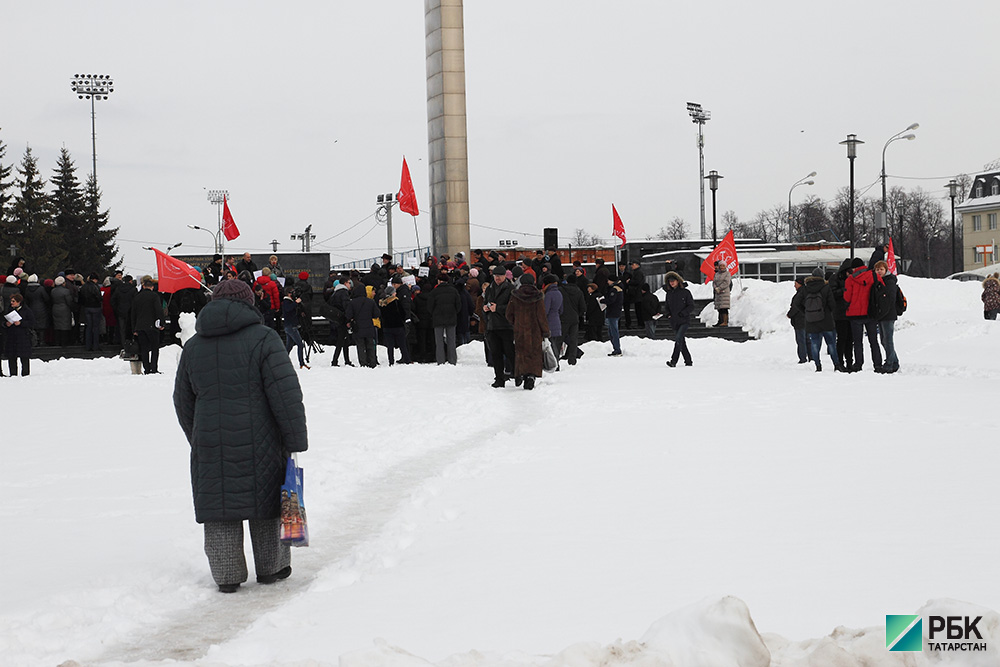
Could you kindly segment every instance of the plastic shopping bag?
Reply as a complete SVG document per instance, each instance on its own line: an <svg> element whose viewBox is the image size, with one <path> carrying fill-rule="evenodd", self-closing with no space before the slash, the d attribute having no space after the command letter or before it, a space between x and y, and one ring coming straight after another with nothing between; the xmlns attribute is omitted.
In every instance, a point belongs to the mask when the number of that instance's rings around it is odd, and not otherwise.
<svg viewBox="0 0 1000 667"><path fill-rule="evenodd" d="M542 340L543 364L543 369L546 371L555 371L558 366L558 363L550 341L547 337Z"/></svg>
<svg viewBox="0 0 1000 667"><path fill-rule="evenodd" d="M308 528L303 497L303 469L297 465L297 459L294 454L287 459L285 481L281 488L281 514L280 541L291 546L304 547L309 545Z"/></svg>

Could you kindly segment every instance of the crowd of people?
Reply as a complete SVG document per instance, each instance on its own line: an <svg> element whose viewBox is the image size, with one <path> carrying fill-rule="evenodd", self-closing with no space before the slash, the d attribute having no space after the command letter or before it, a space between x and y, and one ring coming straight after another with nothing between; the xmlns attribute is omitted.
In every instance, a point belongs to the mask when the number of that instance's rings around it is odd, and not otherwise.
<svg viewBox="0 0 1000 667"><path fill-rule="evenodd" d="M816 371L822 371L821 348L825 340L835 371L850 373L862 371L865 361L865 338L869 346L873 368L876 373L891 374L900 370L894 343L895 320L906 310L906 302L895 275L891 273L885 259L888 246L876 248L867 265L862 258L845 259L838 271L827 274L822 268L816 268L810 276L795 278L795 292L787 315L795 331L798 360L801 364L814 362Z"/></svg>

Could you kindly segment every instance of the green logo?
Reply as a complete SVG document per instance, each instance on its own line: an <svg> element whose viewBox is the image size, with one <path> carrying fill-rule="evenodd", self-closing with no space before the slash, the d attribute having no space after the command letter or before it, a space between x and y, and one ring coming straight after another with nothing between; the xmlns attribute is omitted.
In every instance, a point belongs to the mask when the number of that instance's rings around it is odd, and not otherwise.
<svg viewBox="0 0 1000 667"><path fill-rule="evenodd" d="M886 647L891 651L922 651L922 618L918 615L886 615Z"/></svg>

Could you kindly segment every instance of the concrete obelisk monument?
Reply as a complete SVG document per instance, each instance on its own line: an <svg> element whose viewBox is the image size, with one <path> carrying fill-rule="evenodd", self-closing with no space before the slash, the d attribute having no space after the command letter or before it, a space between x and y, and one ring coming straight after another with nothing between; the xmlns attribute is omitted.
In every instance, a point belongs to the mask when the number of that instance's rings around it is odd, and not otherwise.
<svg viewBox="0 0 1000 667"><path fill-rule="evenodd" d="M462 0L425 0L425 15L429 172L431 204L431 252L436 255L447 253L453 256L458 251L469 252L470 246L468 170L465 84L463 9Z"/></svg>

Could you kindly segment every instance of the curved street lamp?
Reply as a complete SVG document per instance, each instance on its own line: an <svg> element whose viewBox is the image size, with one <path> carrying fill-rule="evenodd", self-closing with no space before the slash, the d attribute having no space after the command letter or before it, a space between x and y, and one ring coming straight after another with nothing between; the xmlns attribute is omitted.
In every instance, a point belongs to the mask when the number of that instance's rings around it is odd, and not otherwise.
<svg viewBox="0 0 1000 667"><path fill-rule="evenodd" d="M201 227L196 225L188 224L187 227L192 229L204 231L212 236L214 252L218 254L219 253L218 248L219 246L217 233L207 229Z"/></svg>
<svg viewBox="0 0 1000 667"><path fill-rule="evenodd" d="M888 235L887 212L887 197L886 176L885 155L888 145L893 142L899 140L912 140L917 137L911 131L919 128L919 123L913 123L904 130L894 135L885 143L882 153L881 181L882 189L882 199L881 203L882 223L884 230L885 228ZM907 132L911 132L910 134L903 134Z"/></svg>
<svg viewBox="0 0 1000 667"><path fill-rule="evenodd" d="M793 241L793 223L791 201L792 191L797 187L801 185L814 185L814 180L806 180L816 176L817 172L813 171L805 177L799 180L790 188L788 196L788 239L790 243Z"/></svg>

